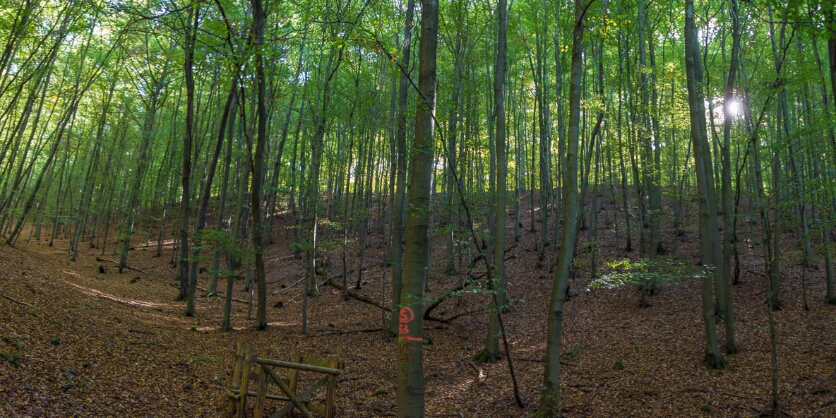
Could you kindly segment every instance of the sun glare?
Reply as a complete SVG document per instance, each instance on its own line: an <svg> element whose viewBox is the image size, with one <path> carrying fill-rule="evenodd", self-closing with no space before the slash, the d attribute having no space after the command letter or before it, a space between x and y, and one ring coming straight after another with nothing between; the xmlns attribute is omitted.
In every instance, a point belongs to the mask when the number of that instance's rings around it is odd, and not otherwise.
<svg viewBox="0 0 836 418"><path fill-rule="evenodd" d="M734 116L738 115L740 110L740 106L738 102L736 101L730 101L727 106L728 106L728 110L730 114Z"/></svg>

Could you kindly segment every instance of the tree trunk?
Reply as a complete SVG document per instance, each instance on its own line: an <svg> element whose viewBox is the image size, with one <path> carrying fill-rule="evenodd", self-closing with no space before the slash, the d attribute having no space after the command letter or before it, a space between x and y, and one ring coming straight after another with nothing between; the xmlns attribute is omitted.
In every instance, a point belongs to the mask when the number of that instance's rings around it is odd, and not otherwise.
<svg viewBox="0 0 836 418"><path fill-rule="evenodd" d="M738 64L740 45L740 32L737 0L731 0L730 11L733 24L733 42L729 72L725 89L724 106L724 120L722 158L722 203L724 216L722 266L722 279L725 287L726 309L725 326L726 330L725 339L726 354L734 354L738 351L734 341L734 334L735 318L734 314L731 273L731 255L734 244L734 213L732 206L731 190L732 186L731 178L730 141L732 120L734 115L731 111L734 100L734 85Z"/></svg>
<svg viewBox="0 0 836 418"><path fill-rule="evenodd" d="M409 68L410 49L414 9L414 0L408 0L406 9L401 70L399 81L397 129L397 172L395 201L393 209L394 213L392 240L392 274L393 280L392 309L389 332L390 337L399 334L399 307L401 301L403 266L404 201L406 185L406 153L407 103L409 88L409 76L406 72Z"/></svg>
<svg viewBox="0 0 836 418"><path fill-rule="evenodd" d="M415 120L414 152L411 157L412 165L406 233L406 246L404 254L404 268L403 287L400 300L406 302L399 310L400 323L398 337L398 380L397 401L399 418L424 417L424 398L425 386L423 370L423 291L428 269L429 247L428 225L433 165L433 144L434 116L436 101L436 54L438 39L438 0L423 0L422 5L421 34L419 48L419 85L420 98Z"/></svg>
<svg viewBox="0 0 836 418"><path fill-rule="evenodd" d="M703 268L712 268L717 266L719 260L715 250L719 250L716 202L714 192L712 169L709 146L706 139L704 100L701 63L694 22L694 9L693 0L686 0L685 39L686 68L691 126L691 137L693 144L699 195L700 217L700 257ZM705 327L705 362L708 367L714 369L725 369L726 363L719 350L714 319L714 313L712 286L714 280L722 280L714 269L702 277L702 310Z"/></svg>
<svg viewBox="0 0 836 418"><path fill-rule="evenodd" d="M256 329L263 330L267 329L266 310L266 281L264 269L264 261L262 237L263 236L262 195L264 149L267 142L267 109L266 84L263 61L264 33L266 13L262 8L262 0L252 0L253 20L253 33L256 39L255 55L257 92L257 134L256 143L248 142L248 157L251 162L252 174L250 199L252 214L252 237L258 298L257 302Z"/></svg>
<svg viewBox="0 0 836 418"><path fill-rule="evenodd" d="M566 164L563 174L564 220L558 259L548 312L548 332L543 386L539 402L539 413L547 417L559 417L559 407L560 387L559 383L561 342L563 329L564 308L572 261L574 256L577 231L575 227L578 215L578 151L580 120L581 78L583 59L584 16L591 3L584 5L582 0L575 0L575 14L573 34L572 59L570 81L569 118L566 151Z"/></svg>
<svg viewBox="0 0 836 418"><path fill-rule="evenodd" d="M185 287L187 304L186 316L194 316L194 297L196 290L196 275L193 283L189 278L189 224L191 189L191 164L192 142L194 138L194 86L193 59L199 19L199 6L195 5L189 8L188 20L193 22L193 27L189 29L186 35L184 70L187 100L185 133L183 140L183 158L181 178L182 195L181 199L180 240L180 258L178 266L181 283L181 294Z"/></svg>
<svg viewBox="0 0 836 418"><path fill-rule="evenodd" d="M497 7L498 41L494 75L494 98L496 121L495 130L495 155L496 175L495 222L493 234L493 265L494 273L489 287L494 291L494 299L495 305L491 311L490 320L485 348L475 358L477 362L494 362L502 356L499 350L499 339L501 335L500 318L501 313L506 310L506 286L507 280L505 272L504 256L507 214L507 177L506 132L505 85L507 61L507 19L508 13L506 0L499 0Z"/></svg>

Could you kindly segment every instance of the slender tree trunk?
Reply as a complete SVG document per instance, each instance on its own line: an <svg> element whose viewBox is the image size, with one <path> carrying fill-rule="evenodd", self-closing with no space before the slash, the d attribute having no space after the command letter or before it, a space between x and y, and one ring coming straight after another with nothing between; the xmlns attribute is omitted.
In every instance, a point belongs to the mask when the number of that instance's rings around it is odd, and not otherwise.
<svg viewBox="0 0 836 418"><path fill-rule="evenodd" d="M566 152L566 165L563 174L564 220L558 259L548 313L548 332L543 386L539 402L539 413L547 417L559 417L560 387L559 383L561 342L563 329L564 308L572 261L574 256L577 230L574 226L577 224L579 200L578 193L578 149L581 114L580 108L581 88L581 78L583 55L584 19L591 2L585 5L582 0L575 0L575 10L570 81L569 118Z"/></svg>
<svg viewBox="0 0 836 418"><path fill-rule="evenodd" d="M102 112L100 116L96 135L94 138L94 148L93 155L90 160L85 178L85 185L82 200L76 220L76 226L72 243L71 244L71 261L76 261L78 253L78 243L82 232L85 227L90 203L90 195L93 189L93 180L92 176L94 168L97 162L97 157L99 153L99 145L103 132L110 103L112 98L116 83L116 77L110 85L106 99L102 106Z"/></svg>
<svg viewBox="0 0 836 418"><path fill-rule="evenodd" d="M629 189L628 178L624 158L624 144L622 140L622 121L623 89L623 53L620 40L618 49L619 59L619 66L618 89L619 93L617 123L619 158L623 209L625 217L626 239L625 251L630 252L633 250L632 245L632 234L630 218ZM622 37L619 34L619 39Z"/></svg>
<svg viewBox="0 0 836 418"><path fill-rule="evenodd" d="M159 78L154 85L147 102L145 118L143 122L140 147L137 162L137 166L131 187L128 207L125 216L126 221L120 258L119 268L120 272L127 266L127 259L131 237L139 208L141 190L146 171L150 161L149 154L154 135L154 126L157 112L159 108L162 91L167 82L168 68L168 62L166 62ZM182 287L178 300L185 300L187 288Z"/></svg>
<svg viewBox="0 0 836 418"><path fill-rule="evenodd" d="M262 193L264 148L267 141L267 109L266 84L263 61L264 33L266 13L262 8L262 0L252 0L253 20L253 33L256 39L255 61L256 67L257 101L256 105L257 113L257 135L254 151L252 141L248 141L248 157L251 161L252 173L252 180L250 199L252 214L252 236L258 301L255 329L264 331L267 327L266 310L266 281L264 269L262 213Z"/></svg>
<svg viewBox="0 0 836 418"><path fill-rule="evenodd" d="M393 282L392 305L389 333L391 337L399 334L399 311L401 303L401 296L403 285L403 265L404 201L406 186L406 151L407 103L409 88L409 76L406 72L409 68L410 51L413 22L414 6L414 0L408 0L405 16L405 24L399 85L397 128L397 172L395 201L393 209L394 213L394 228L392 236L393 247L392 252L392 272Z"/></svg>
<svg viewBox="0 0 836 418"><path fill-rule="evenodd" d="M458 185L452 171L457 166L456 143L458 133L457 126L462 86L462 38L460 30L456 35L454 66L454 86L452 92L449 122L449 128L446 149L449 169L445 170L447 187L446 202L446 251L447 265L445 269L445 275L455 275L456 271L454 259L455 251L455 239L457 222L455 198L459 192ZM461 11L456 18L461 19Z"/></svg>
<svg viewBox="0 0 836 418"><path fill-rule="evenodd" d="M214 176L217 165L223 145L230 113L234 112L232 107L236 100L237 81L234 76L222 114L217 136L217 141L212 155L208 162L208 166L204 175L205 179L199 196L198 211L194 227L192 257L189 280L190 284L189 306L186 311L193 313L194 295L196 291L192 286L196 286L199 269L200 255L203 244L203 230L206 225L206 219ZM217 274L215 270L210 286L209 293L216 293ZM221 224L220 219L217 224Z"/></svg>
<svg viewBox="0 0 836 418"><path fill-rule="evenodd" d="M504 256L507 214L507 177L506 132L505 85L507 61L507 20L508 12L506 0L499 0L497 7L498 38L494 77L494 99L496 119L495 154L496 175L495 222L493 234L493 281L489 285L494 292L494 299L495 305L492 309L485 348L475 357L478 362L494 362L502 356L499 350L499 339L501 335L500 318L501 313L506 310L506 286L507 280L505 272Z"/></svg>
<svg viewBox="0 0 836 418"><path fill-rule="evenodd" d="M185 288L187 304L186 316L194 316L194 300L196 289L196 274L194 282L189 278L189 223L191 192L192 144L194 138L194 84L193 59L199 19L199 6L195 5L189 8L188 21L194 20L186 35L184 70L187 100L185 133L183 140L183 158L181 178L182 192L181 202L180 237L180 257L178 266L181 283L181 292Z"/></svg>
<svg viewBox="0 0 836 418"><path fill-rule="evenodd" d="M715 202L712 169L706 135L704 103L701 62L699 58L699 47L696 37L697 30L694 24L694 9L693 0L686 0L685 37L687 82L688 86L691 127L691 138L693 143L700 202L700 250L702 266L711 269L718 265L719 258L716 253L719 248L717 213ZM719 350L715 326L712 286L714 280L721 280L720 275L711 270L705 274L702 280L702 310L705 327L705 362L710 369L725 369L726 363Z"/></svg>
<svg viewBox="0 0 836 418"><path fill-rule="evenodd" d="M414 152L412 156L409 202L406 231L406 246L404 254L404 273L401 299L403 307L399 309L398 358L398 380L397 401L399 418L424 417L424 399L425 387L423 369L423 310L424 284L427 274L429 255L429 213L433 164L433 148L434 115L436 103L436 54L438 39L438 0L423 0L422 5L421 34L419 48L419 85L420 98L415 120Z"/></svg>
<svg viewBox="0 0 836 418"><path fill-rule="evenodd" d="M722 200L724 219L722 266L722 279L726 290L725 347L727 354L735 354L737 350L734 339L735 315L734 317L731 271L731 255L734 244L734 212L732 208L731 187L731 168L730 145L731 127L734 115L731 111L734 101L734 85L738 64L740 45L740 33L738 7L737 0L731 0L730 11L733 24L733 42L729 72L725 89L724 106L724 120L722 158Z"/></svg>

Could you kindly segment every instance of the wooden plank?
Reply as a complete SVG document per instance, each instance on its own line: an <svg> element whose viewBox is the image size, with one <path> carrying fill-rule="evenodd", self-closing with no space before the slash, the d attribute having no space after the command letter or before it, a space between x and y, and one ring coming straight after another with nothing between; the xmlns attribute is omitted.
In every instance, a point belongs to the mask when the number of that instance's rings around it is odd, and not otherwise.
<svg viewBox="0 0 836 418"><path fill-rule="evenodd" d="M322 373L336 376L342 374L341 370L334 368L323 367L305 364L301 364L266 358L256 357L252 359L254 363L271 366L285 368Z"/></svg>
<svg viewBox="0 0 836 418"><path fill-rule="evenodd" d="M297 388L298 374L299 371L296 369L291 369L289 379L289 386L291 390L295 393ZM301 354L297 352L293 352L291 358L291 362L300 363L301 358Z"/></svg>
<svg viewBox="0 0 836 418"><path fill-rule="evenodd" d="M336 390L336 385L337 381L336 376L328 376L328 385L326 390L325 413L326 418L336 418L336 404L335 400ZM338 366L337 361L333 359L329 359L329 367L336 369Z"/></svg>
<svg viewBox="0 0 836 418"><path fill-rule="evenodd" d="M241 393L246 393L248 389L250 370L252 364L253 354L253 348L249 345L245 343L245 351L242 374L240 390ZM240 396L238 403L237 414L238 418L244 418L247 396Z"/></svg>
<svg viewBox="0 0 836 418"><path fill-rule="evenodd" d="M269 365L262 364L262 367L279 386L280 388L296 407L307 418L313 418L313 416L310 412L295 395L290 389L272 369Z"/></svg>
<svg viewBox="0 0 836 418"><path fill-rule="evenodd" d="M311 412L319 414L325 414L325 408L319 405L311 403L305 403L306 406Z"/></svg>
<svg viewBox="0 0 836 418"><path fill-rule="evenodd" d="M301 357L301 359L296 363L299 363L318 366L321 367L330 367L329 364L330 364L329 360L322 360L309 357Z"/></svg>
<svg viewBox="0 0 836 418"><path fill-rule="evenodd" d="M258 367L258 382L254 413L254 418L264 418L264 407L266 395L268 377L262 367ZM271 354L271 350L262 350L261 355L264 357L269 358Z"/></svg>
<svg viewBox="0 0 836 418"><path fill-rule="evenodd" d="M306 404L306 407L315 412L320 413L324 411L316 405L304 401L317 390L326 384L330 375L326 375L304 392L298 396L299 400ZM287 414L291 412L294 406L293 404L288 404L281 409L269 418L283 418L285 414Z"/></svg>
<svg viewBox="0 0 836 418"><path fill-rule="evenodd" d="M267 399L281 401L290 402L290 399L282 396L276 395L268 394L265 395L266 400ZM255 397L257 396L257 393L253 391L249 391L247 394L248 396ZM269 379L267 380L271 380L273 379Z"/></svg>
<svg viewBox="0 0 836 418"><path fill-rule="evenodd" d="M259 375L258 371L254 371L250 373L250 380L255 381ZM267 379L267 382L268 386L276 386L272 379ZM289 384L289 379L283 378L282 377L282 381L286 384Z"/></svg>
<svg viewBox="0 0 836 418"><path fill-rule="evenodd" d="M243 343L239 342L238 341L236 349L236 360L232 375L230 377L230 388L232 393L239 391L240 387L241 372L242 370L244 358L244 352ZM237 398L230 397L227 409L227 416L232 418L236 413L236 405L239 403Z"/></svg>

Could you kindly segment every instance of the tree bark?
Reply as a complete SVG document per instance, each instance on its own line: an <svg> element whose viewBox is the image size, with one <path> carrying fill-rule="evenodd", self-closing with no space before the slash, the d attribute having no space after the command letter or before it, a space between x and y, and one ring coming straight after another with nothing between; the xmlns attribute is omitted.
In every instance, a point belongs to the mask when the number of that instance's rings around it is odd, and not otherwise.
<svg viewBox="0 0 836 418"><path fill-rule="evenodd" d="M409 76L406 72L409 68L410 53L414 8L414 0L408 0L406 12L398 98L397 135L397 172L395 201L393 209L394 213L392 240L392 274L393 278L392 311L390 322L389 336L394 336L398 334L399 320L398 312L401 299L403 271L404 200L406 187L406 151L407 103L409 88Z"/></svg>
<svg viewBox="0 0 836 418"><path fill-rule="evenodd" d="M499 339L501 335L500 322L500 314L506 310L506 279L504 258L507 212L507 177L506 132L505 85L507 61L507 31L508 9L506 0L499 0L497 7L498 39L494 76L494 102L496 119L495 132L495 157L496 173L495 206L493 240L493 265L494 273L489 287L494 293L494 299L495 305L491 311L490 320L485 348L474 358L479 362L493 363L502 357L499 348Z"/></svg>
<svg viewBox="0 0 836 418"><path fill-rule="evenodd" d="M564 220L557 266L555 273L548 314L548 331L543 385L539 402L539 413L547 417L559 417L559 394L560 357L564 310L569 277L575 250L579 199L578 192L578 149L581 114L580 104L581 94L581 75L583 63L583 43L585 14L594 0L584 5L582 0L575 0L575 14L573 34L572 59L570 79L569 116L566 150L566 165L563 174Z"/></svg>
<svg viewBox="0 0 836 418"><path fill-rule="evenodd" d="M717 266L719 261L715 250L719 250L716 202L714 192L712 169L709 147L707 143L701 63L694 22L694 9L693 0L686 0L685 39L686 69L691 126L691 137L693 144L699 195L700 217L700 256L703 267L713 269L702 277L702 310L705 327L705 362L708 367L714 369L723 369L727 366L725 360L720 353L717 340L712 289L713 280L722 280L713 268Z"/></svg>
<svg viewBox="0 0 836 418"><path fill-rule="evenodd" d="M730 141L732 121L735 115L731 111L734 100L734 81L736 77L739 57L740 43L740 33L738 7L737 0L731 0L730 10L733 26L733 44L724 100L724 120L722 158L722 201L724 218L722 268L722 279L726 290L725 347L727 354L734 354L738 351L734 341L735 314L734 316L731 271L731 255L734 244L734 212L732 206L731 190L732 186L731 178Z"/></svg>
<svg viewBox="0 0 836 418"><path fill-rule="evenodd" d="M256 329L263 330L267 329L266 312L266 281L264 269L264 260L262 239L263 235L262 198L263 168L264 151L267 140L267 111L266 84L263 61L263 55L265 46L264 33L266 14L262 7L262 0L252 0L253 20L253 31L256 38L255 60L256 64L257 100L256 106L257 112L257 122L256 143L248 142L248 157L251 161L252 173L251 185L252 237L258 298L257 302Z"/></svg>
<svg viewBox="0 0 836 418"><path fill-rule="evenodd" d="M193 282L189 277L189 224L191 189L191 165L192 143L194 136L194 98L195 94L193 64L194 50L199 19L199 6L195 5L189 8L188 20L193 22L186 35L184 70L187 100L185 133L183 140L183 157L181 179L182 195L181 199L180 240L180 260L178 265L181 282L181 293L185 287L187 304L186 316L194 316L194 295L196 291L196 274ZM122 256L124 262L126 253L125 251Z"/></svg>
<svg viewBox="0 0 836 418"><path fill-rule="evenodd" d="M427 274L429 257L429 214L433 165L433 149L434 115L436 103L436 54L438 39L438 0L423 0L422 5L421 34L419 48L419 88L420 97L415 123L414 151L411 158L412 162L404 260L403 287L400 300L403 307L399 309L398 358L398 380L397 401L399 418L423 417L425 385L423 371L423 308L424 284Z"/></svg>

